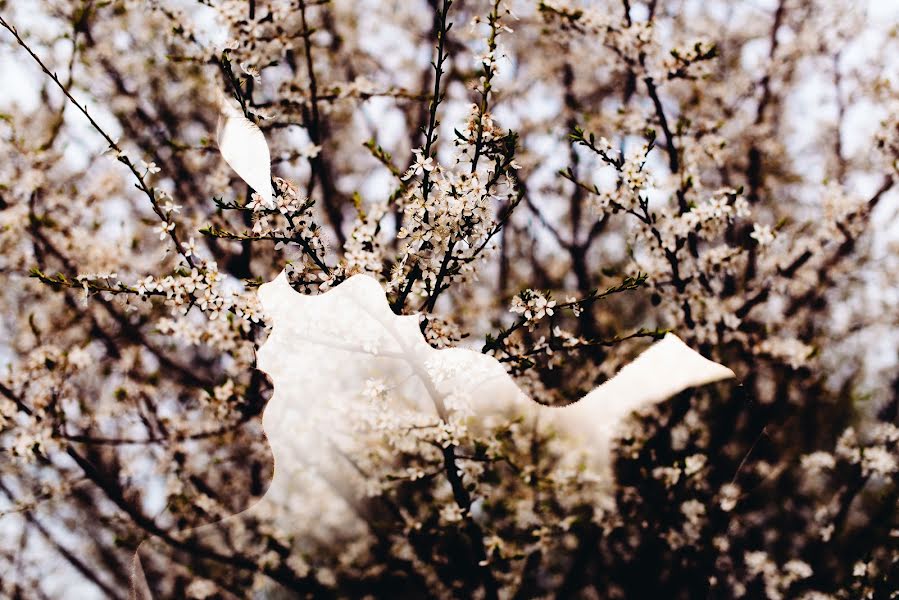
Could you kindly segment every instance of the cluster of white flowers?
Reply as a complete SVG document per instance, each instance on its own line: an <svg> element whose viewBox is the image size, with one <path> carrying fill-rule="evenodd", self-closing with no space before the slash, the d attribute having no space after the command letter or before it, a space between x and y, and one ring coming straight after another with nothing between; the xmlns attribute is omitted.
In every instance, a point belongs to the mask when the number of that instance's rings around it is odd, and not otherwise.
<svg viewBox="0 0 899 600"><path fill-rule="evenodd" d="M736 219L748 217L750 213L748 204L744 197L738 196L736 190L730 189L720 189L692 209L671 220L667 228L661 225L667 249L672 250L676 247L678 242L684 239L690 234L695 234L701 239L712 240L721 236L729 225Z"/></svg>
<svg viewBox="0 0 899 600"><path fill-rule="evenodd" d="M376 435L376 439L386 441L389 447L421 457L422 463L428 465L439 464L440 457L435 448L457 445L468 438L468 430L461 420L466 414L463 400L456 401L452 395L445 399L447 408L452 411L446 421L437 419L432 413L414 409L398 409L398 397L399 391L383 379L369 379L365 383L361 394L367 405L357 408L352 418L353 424L359 434ZM414 467L411 471L406 470L398 474L392 474L387 478L394 480L408 479L415 480L424 477L420 467ZM380 486L390 485L389 481L377 480ZM373 439L371 448L380 445Z"/></svg>
<svg viewBox="0 0 899 600"><path fill-rule="evenodd" d="M344 245L346 268L347 274L364 273L374 273L379 274L385 261L383 249L379 236L381 228L381 221L386 214L388 208L385 202L369 206L365 212L361 214L357 224L347 239Z"/></svg>
<svg viewBox="0 0 899 600"><path fill-rule="evenodd" d="M796 369L806 366L814 355L815 349L799 340L795 338L770 336L764 339L757 347L757 352L761 354L766 354L782 360L788 364L791 368Z"/></svg>
<svg viewBox="0 0 899 600"><path fill-rule="evenodd" d="M511 197L515 192L515 186L506 171L513 168L510 160L489 154L480 159L477 170L471 171L470 163L474 158L478 142L470 137L466 143L461 145L456 161L461 173L444 169L421 150L416 150L416 161L404 176L405 180L420 176L422 185L409 185L406 195L402 199L404 222L396 236L403 241L401 258L393 272L391 286L400 287L411 269L418 269L420 274L412 291L422 296L438 293L445 286L468 278L496 230L496 221L493 215L493 199ZM488 145L483 139L480 145Z"/></svg>
<svg viewBox="0 0 899 600"><path fill-rule="evenodd" d="M761 576L764 583L766 597L772 600L779 600L785 597L787 591L793 583L811 577L813 572L810 566L803 561L796 559L790 560L780 568L765 551L749 551L744 554L744 563L751 576Z"/></svg>
<svg viewBox="0 0 899 600"><path fill-rule="evenodd" d="M546 20L552 23L557 23L562 29L573 28L580 32L587 32L595 34L603 33L612 23L608 13L595 8L584 8L580 5L570 0L543 0L540 4L540 8Z"/></svg>
<svg viewBox="0 0 899 600"><path fill-rule="evenodd" d="M833 455L827 452L821 451L816 451L802 457L801 462L803 468L812 473L822 472L835 467L836 461Z"/></svg>
<svg viewBox="0 0 899 600"><path fill-rule="evenodd" d="M842 459L859 466L863 477L874 477L886 480L891 480L899 470L899 428L889 423L881 423L871 431L862 436L852 427L846 429L841 435L837 442L835 454Z"/></svg>
<svg viewBox="0 0 899 600"><path fill-rule="evenodd" d="M426 339L431 346L438 349L442 348L453 347L463 338L463 334L458 325L450 321L437 317L429 317L426 323L424 333Z"/></svg>
<svg viewBox="0 0 899 600"><path fill-rule="evenodd" d="M187 314L192 306L197 306L206 313L210 320L216 320L235 308L234 293L223 289L222 276L215 261L207 261L198 267L180 270L163 278L156 278L149 276L138 282L135 287L136 293L141 297L153 294L164 296L173 316Z"/></svg>
<svg viewBox="0 0 899 600"><path fill-rule="evenodd" d="M246 208L252 210L254 219L253 231L254 235L277 235L286 233L283 229L289 227L297 233L307 239L314 239L314 230L310 231L306 226L312 223L308 202L299 196L297 188L286 180L275 177L274 181L276 194L267 205L263 198L257 193L253 194L251 201L247 203ZM276 216L284 217L287 222L280 228L275 228L273 221Z"/></svg>
<svg viewBox="0 0 899 600"><path fill-rule="evenodd" d="M553 315L556 304L555 300L550 300L542 293L535 290L528 289L521 292L513 298L510 308L511 312L522 315L529 325L533 325L544 317Z"/></svg>
<svg viewBox="0 0 899 600"><path fill-rule="evenodd" d="M667 72L667 79L684 78L701 79L710 73L709 59L715 57L717 49L714 43L706 39L702 39L694 42L673 48L669 51L669 55L663 62L662 66Z"/></svg>

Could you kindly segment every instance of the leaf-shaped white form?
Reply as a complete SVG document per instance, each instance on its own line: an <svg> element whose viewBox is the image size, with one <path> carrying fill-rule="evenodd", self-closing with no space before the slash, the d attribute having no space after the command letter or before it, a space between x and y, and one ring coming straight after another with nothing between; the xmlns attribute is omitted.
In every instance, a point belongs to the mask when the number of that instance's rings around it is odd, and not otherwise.
<svg viewBox="0 0 899 600"><path fill-rule="evenodd" d="M355 434L344 440L340 430L357 428L340 420L342 414L367 410L371 397L364 388L374 379L389 390L387 409L444 421L461 401L470 416L464 423L473 428L520 416L536 419L581 450L600 469L608 463L608 444L622 418L636 410L664 400L685 389L732 377L732 370L702 357L671 333L578 402L561 408L541 406L525 396L496 359L468 349L437 350L429 346L420 332L417 316L395 316L378 282L365 275L356 275L327 293L316 296L304 296L291 289L283 272L276 280L261 287L258 294L266 312L274 321L273 332L258 353L258 367L271 377L276 391L265 412L263 423L276 456L276 478L279 463L293 461L288 448L297 444L292 414L303 421L320 420L317 431L327 431L347 455L358 451L363 438Z"/></svg>
<svg viewBox="0 0 899 600"><path fill-rule="evenodd" d="M263 532L289 544L291 556L314 556L325 547L371 538L373 505L365 500L388 473L405 470L404 456L416 455L441 465L443 457L433 444L443 429L451 439L453 426L487 434L518 419L542 434L551 434L560 465L587 469L601 481L608 473L610 443L620 420L632 411L663 400L684 389L734 376L729 369L702 357L673 335L666 336L608 381L571 406L560 408L542 406L526 397L496 359L468 349L434 349L425 342L416 316L395 316L380 285L371 277L358 274L322 295L306 296L293 291L283 271L275 280L262 286L258 293L266 314L274 321L271 333L257 354L258 367L271 377L275 391L263 413L263 425L275 459L274 479L262 500L244 513L190 533L190 542L222 555L238 549L243 556L265 556L267 545L254 542L253 532ZM151 545L143 545L141 555L150 552Z"/></svg>
<svg viewBox="0 0 899 600"><path fill-rule="evenodd" d="M271 185L271 163L269 147L261 130L252 122L221 93L219 99L220 114L217 127L217 141L221 154L230 167L252 188L261 196L266 207L273 207L273 191Z"/></svg>
<svg viewBox="0 0 899 600"><path fill-rule="evenodd" d="M669 333L660 341L653 345L620 370L616 376L587 394L579 401L557 409L550 409L560 429L568 435L570 444L587 444L592 446L592 455L601 469L607 470L610 446L619 425L630 413L663 401L686 389L734 377L733 372L726 367L705 358L693 350L675 335Z"/></svg>

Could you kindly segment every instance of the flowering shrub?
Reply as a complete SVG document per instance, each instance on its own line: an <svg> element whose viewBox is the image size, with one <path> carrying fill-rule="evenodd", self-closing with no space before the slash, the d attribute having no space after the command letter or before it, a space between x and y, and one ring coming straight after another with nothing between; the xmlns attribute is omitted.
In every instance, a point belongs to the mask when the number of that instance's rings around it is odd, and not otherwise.
<svg viewBox="0 0 899 600"><path fill-rule="evenodd" d="M899 158L895 11L887 5L786 0L759 3L555 0L221 0L0 2L3 72L21 84L0 96L0 360L0 558L3 596L127 597L133 555L144 538L155 537L171 555L142 563L152 592L163 597L250 596L277 581L301 596L666 597L890 597L899 587L897 301L895 208ZM415 315L432 348L468 347L497 359L523 391L544 405L563 405L580 398L669 331L736 373L738 380L689 391L633 417L614 442L614 480L598 481L566 460L571 448L525 421L511 421L487 434L453 425L415 424L384 409L389 387L375 375L365 387L366 417L403 459L367 478L363 497L353 499L368 525L341 537L327 519L303 553L285 558L288 541L264 526L252 531L263 552L203 556L177 533L236 514L264 495L272 476L271 451L259 427L272 386L255 365L255 351L269 334L255 290L286 267L294 290L318 295L362 272L379 280L396 315ZM257 124L271 147L272 185L242 182L213 143L222 106ZM294 516L315 525L327 507L306 504ZM440 466L448 447L459 470Z"/></svg>

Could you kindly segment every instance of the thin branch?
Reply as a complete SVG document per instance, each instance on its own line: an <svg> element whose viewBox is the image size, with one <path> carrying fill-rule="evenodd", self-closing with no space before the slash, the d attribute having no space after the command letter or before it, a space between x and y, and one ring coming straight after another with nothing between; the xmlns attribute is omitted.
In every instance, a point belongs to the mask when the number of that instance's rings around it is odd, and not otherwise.
<svg viewBox="0 0 899 600"><path fill-rule="evenodd" d="M50 70L38 55L31 48L18 33L17 29L0 16L0 25L10 32L21 47L25 49L42 70L59 88L70 102L86 117L90 124L105 140L116 155L116 159L128 168L137 181L135 186L147 196L154 212L167 225L173 223L159 205L155 196L155 190L147 184L143 176L131 160L124 153L119 145L92 117L85 106L79 103L72 95L67 86L63 84L56 74ZM186 254L177 236L176 229L172 227L166 231L175 246L176 250L190 266L195 266L192 258Z"/></svg>

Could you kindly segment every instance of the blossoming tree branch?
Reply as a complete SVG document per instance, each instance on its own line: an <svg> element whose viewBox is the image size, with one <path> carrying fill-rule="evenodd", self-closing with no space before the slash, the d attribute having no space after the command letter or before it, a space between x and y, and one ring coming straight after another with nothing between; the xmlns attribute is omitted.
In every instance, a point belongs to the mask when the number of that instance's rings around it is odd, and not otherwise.
<svg viewBox="0 0 899 600"><path fill-rule="evenodd" d="M820 598L889 597L899 586L897 299L899 136L896 9L883 2L598 0L110 0L38 0L0 4L0 260L0 596L13 598L416 597L611 597Z"/></svg>

